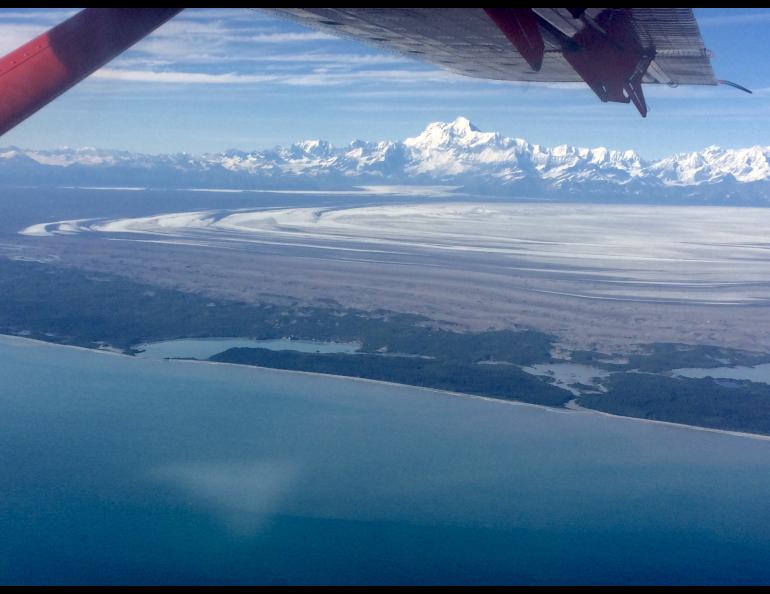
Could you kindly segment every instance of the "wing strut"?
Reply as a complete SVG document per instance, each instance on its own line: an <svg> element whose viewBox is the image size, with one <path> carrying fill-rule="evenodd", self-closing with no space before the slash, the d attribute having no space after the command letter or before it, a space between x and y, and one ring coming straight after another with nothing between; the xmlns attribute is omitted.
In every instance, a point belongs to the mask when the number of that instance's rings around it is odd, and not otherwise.
<svg viewBox="0 0 770 594"><path fill-rule="evenodd" d="M642 88L642 80L655 56L655 49L643 47L635 31L631 9L607 9L593 16L585 8L556 9L538 8L486 8L486 13L503 33L534 71L540 71L545 53L542 27L548 34L548 39L560 47L561 54L573 69L588 85L603 102L609 101L627 103L632 102L642 116L646 117L648 110Z"/></svg>
<svg viewBox="0 0 770 594"><path fill-rule="evenodd" d="M0 136L143 38L182 10L178 8L87 8L12 52L0 60Z"/></svg>
<svg viewBox="0 0 770 594"><path fill-rule="evenodd" d="M510 41L533 70L537 72L541 69L545 50L543 38L539 27L537 15L529 8L484 8L487 14Z"/></svg>
<svg viewBox="0 0 770 594"><path fill-rule="evenodd" d="M567 61L603 102L609 101L626 103L632 102L642 116L646 117L648 110L642 88L642 80L650 64L655 57L655 48L643 48L634 30L630 9L603 12L595 20L581 14L582 19L590 24L577 32L572 38L574 45L563 50L564 57Z"/></svg>

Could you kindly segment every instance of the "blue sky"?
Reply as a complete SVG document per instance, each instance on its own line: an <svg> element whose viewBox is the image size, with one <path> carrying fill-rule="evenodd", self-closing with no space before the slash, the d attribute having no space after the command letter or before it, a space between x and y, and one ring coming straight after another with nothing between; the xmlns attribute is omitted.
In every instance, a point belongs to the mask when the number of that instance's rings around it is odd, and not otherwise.
<svg viewBox="0 0 770 594"><path fill-rule="evenodd" d="M770 9L700 9L696 12L707 47L714 53L713 62L717 77L739 82L755 91L753 96L725 87L644 87L652 111L645 121L629 105L603 104L585 87L556 88L476 80L452 74L357 42L327 36L260 11L245 9L189 9L1 139L0 145L39 148L90 146L155 153L261 149L309 138L322 138L342 146L354 139L397 140L416 135L428 123L466 116L483 130L495 131L549 146L567 144L637 150L645 157L652 158L717 144L728 148L770 143ZM75 12L61 9L0 9L0 52L7 52Z"/></svg>

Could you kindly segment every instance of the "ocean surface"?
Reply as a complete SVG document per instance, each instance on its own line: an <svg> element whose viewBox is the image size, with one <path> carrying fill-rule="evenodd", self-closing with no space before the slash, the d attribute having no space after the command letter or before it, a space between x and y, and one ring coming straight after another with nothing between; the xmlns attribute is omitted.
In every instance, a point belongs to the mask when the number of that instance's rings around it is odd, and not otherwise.
<svg viewBox="0 0 770 594"><path fill-rule="evenodd" d="M537 583L770 583L770 441L580 412L566 412L363 381L207 363L134 358L0 336L0 583Z"/></svg>

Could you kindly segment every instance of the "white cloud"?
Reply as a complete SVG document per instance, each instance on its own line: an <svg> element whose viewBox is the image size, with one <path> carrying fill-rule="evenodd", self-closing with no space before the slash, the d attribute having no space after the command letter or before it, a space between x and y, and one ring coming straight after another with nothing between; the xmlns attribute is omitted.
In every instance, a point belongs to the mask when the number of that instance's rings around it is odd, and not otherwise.
<svg viewBox="0 0 770 594"><path fill-rule="evenodd" d="M761 11L754 9L747 12L736 12L736 14L726 14L710 16L699 16L697 20L700 27L714 27L736 25L762 25L770 22L770 11Z"/></svg>
<svg viewBox="0 0 770 594"><path fill-rule="evenodd" d="M169 51L164 51L152 56L142 56L135 52L125 57L118 58L114 63L122 68L137 68L141 66L148 68L179 63L183 59L185 64L196 65L260 64L277 65L287 68L307 68L311 65L322 64L330 67L355 66L371 66L393 64L415 64L414 60L394 54L362 54L305 52L301 53L258 53L217 51L196 53L185 53L177 59L173 59ZM166 53L165 57L161 57L160 53Z"/></svg>
<svg viewBox="0 0 770 594"><path fill-rule="evenodd" d="M358 82L387 82L391 84L442 83L464 80L461 76L441 71L393 70L355 70L347 72L341 72L318 68L308 73L243 74L234 72L220 73L174 71L160 71L137 69L122 69L104 68L94 73L93 78L102 80L162 84L253 84L270 83L294 86L333 86L350 84Z"/></svg>
<svg viewBox="0 0 770 594"><path fill-rule="evenodd" d="M77 10L67 9L53 9L49 10L45 9L38 9L22 11L11 9L0 10L0 20L5 22L10 21L31 21L46 22L52 24L56 24L68 18L78 12Z"/></svg>
<svg viewBox="0 0 770 594"><path fill-rule="evenodd" d="M92 75L95 79L148 83L173 84L249 84L275 81L278 77L270 75L246 75L234 73L213 74L209 73L194 73L175 71L128 70L103 68Z"/></svg>
<svg viewBox="0 0 770 594"><path fill-rule="evenodd" d="M245 39L239 39L242 41L249 41L261 43L282 43L297 42L320 41L336 40L339 38L317 31L309 31L311 32L293 33L267 33L254 35Z"/></svg>

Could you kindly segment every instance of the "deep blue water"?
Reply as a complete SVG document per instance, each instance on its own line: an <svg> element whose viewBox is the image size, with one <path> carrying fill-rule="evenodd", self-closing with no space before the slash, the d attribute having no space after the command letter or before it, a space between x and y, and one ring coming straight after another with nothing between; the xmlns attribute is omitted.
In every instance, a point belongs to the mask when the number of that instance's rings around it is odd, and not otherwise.
<svg viewBox="0 0 770 594"><path fill-rule="evenodd" d="M203 363L131 358L0 337L0 583L770 583L770 442L578 412L563 412L358 381Z"/></svg>

